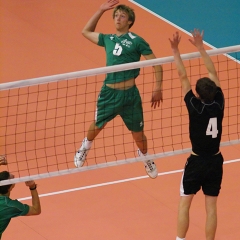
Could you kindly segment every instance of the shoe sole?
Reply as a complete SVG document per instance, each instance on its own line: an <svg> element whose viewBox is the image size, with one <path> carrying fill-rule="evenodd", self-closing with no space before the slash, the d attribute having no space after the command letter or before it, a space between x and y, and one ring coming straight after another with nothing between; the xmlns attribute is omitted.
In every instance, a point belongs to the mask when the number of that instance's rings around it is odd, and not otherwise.
<svg viewBox="0 0 240 240"><path fill-rule="evenodd" d="M146 170L147 175L152 179L154 179L158 177L158 173L155 177L150 176L148 172Z"/></svg>

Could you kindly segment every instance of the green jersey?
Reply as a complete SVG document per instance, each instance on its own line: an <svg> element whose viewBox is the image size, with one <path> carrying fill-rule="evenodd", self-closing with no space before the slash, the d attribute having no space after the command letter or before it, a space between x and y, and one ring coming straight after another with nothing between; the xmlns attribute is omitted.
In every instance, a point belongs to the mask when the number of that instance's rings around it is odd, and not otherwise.
<svg viewBox="0 0 240 240"><path fill-rule="evenodd" d="M0 240L2 234L7 227L12 217L23 216L27 214L29 211L29 207L27 204L23 204L17 200L13 200L6 196L0 196Z"/></svg>
<svg viewBox="0 0 240 240"><path fill-rule="evenodd" d="M148 43L142 38L131 32L129 32L118 37L116 34L100 34L99 36L98 45L105 47L107 64L106 62L107 67L108 66L123 64L128 63L140 61L141 55L148 55L153 53ZM105 84L111 83L115 83L125 81L130 79L135 78L139 75L140 69L133 69L131 70L123 71L111 73L108 73L105 80Z"/></svg>

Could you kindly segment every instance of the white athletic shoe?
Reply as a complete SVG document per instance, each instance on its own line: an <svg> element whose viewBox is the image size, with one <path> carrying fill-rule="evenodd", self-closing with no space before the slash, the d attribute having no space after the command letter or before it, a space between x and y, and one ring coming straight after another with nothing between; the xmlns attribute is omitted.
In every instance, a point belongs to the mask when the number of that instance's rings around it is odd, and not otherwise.
<svg viewBox="0 0 240 240"><path fill-rule="evenodd" d="M150 178L154 179L155 178L158 176L158 172L157 168L155 164L152 160L145 160L144 163L146 172ZM138 148L137 152L139 156L144 156L140 150Z"/></svg>
<svg viewBox="0 0 240 240"><path fill-rule="evenodd" d="M76 153L74 159L74 163L76 167L82 167L84 165L86 157L90 149L86 149L85 144L85 143L87 140L87 138L85 137L82 142L82 144L80 148Z"/></svg>

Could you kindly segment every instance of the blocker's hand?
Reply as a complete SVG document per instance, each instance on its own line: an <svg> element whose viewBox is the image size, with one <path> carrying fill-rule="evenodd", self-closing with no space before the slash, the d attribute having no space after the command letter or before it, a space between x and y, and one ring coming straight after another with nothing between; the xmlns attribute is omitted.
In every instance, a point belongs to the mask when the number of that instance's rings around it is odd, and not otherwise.
<svg viewBox="0 0 240 240"><path fill-rule="evenodd" d="M203 46L203 41L204 31L201 31L201 32L197 29L193 29L195 30L191 31L192 35L193 38L188 40L190 41L190 42L199 49L201 49Z"/></svg>

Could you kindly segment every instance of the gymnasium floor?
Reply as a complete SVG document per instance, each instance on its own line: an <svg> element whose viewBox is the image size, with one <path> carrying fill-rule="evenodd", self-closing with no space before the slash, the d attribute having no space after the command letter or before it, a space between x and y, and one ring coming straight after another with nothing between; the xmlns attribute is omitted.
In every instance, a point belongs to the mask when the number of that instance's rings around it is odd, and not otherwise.
<svg viewBox="0 0 240 240"><path fill-rule="evenodd" d="M187 155L179 155L175 157L171 157L155 160L159 170L159 176L156 180L149 179L145 174L142 162L95 170L58 177L38 180L38 190L41 197L42 215L34 217L22 217L13 219L3 235L2 240L24 239L47 240L79 239L90 240L100 239L129 240L141 240L156 239L165 240L176 239L176 223L179 194L179 185L181 174ZM1 82L7 82L100 67L105 65L105 54L103 49L90 43L81 36L81 30L88 19L95 12L102 1L96 0L89 2L73 0L69 1L57 0L48 1L24 0L20 1L16 0L11 1L3 0L0 5L1 13L1 76ZM240 178L238 171L240 164L239 156L240 150L239 144L228 147L223 147L222 152L225 158L224 175L221 194L218 203L218 227L216 240L238 240L240 236L239 224L240 220L239 186ZM149 42L157 57L171 56L171 51L168 40L177 29L126 0L120 1L131 6L136 10L137 19L132 31L142 36ZM205 221L204 200L204 195L200 191L193 201L190 228L186 239L204 240L204 225ZM31 204L29 197L29 191L23 183L18 183L10 197L19 199L25 203ZM108 32L114 32L110 11L102 17L98 27L99 31ZM181 44L181 53L195 52L194 48L188 44ZM187 42L189 36L182 31L182 42ZM79 144L82 139L79 135Z"/></svg>

